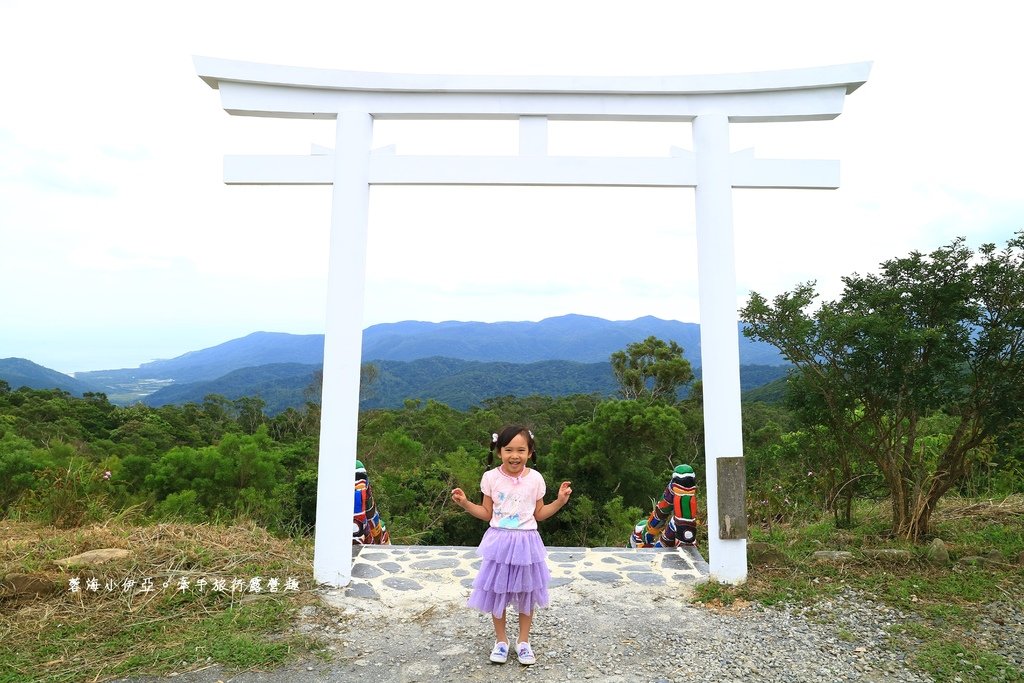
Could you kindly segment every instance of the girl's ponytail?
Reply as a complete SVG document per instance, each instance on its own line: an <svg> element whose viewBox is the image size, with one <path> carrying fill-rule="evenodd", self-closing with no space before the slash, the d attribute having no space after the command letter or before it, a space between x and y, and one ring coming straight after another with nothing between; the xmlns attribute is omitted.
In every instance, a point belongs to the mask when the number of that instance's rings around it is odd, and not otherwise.
<svg viewBox="0 0 1024 683"><path fill-rule="evenodd" d="M487 461L487 466L491 467L493 463L495 451L497 447L498 437L498 433L492 433L490 442L489 447L489 451Z"/></svg>

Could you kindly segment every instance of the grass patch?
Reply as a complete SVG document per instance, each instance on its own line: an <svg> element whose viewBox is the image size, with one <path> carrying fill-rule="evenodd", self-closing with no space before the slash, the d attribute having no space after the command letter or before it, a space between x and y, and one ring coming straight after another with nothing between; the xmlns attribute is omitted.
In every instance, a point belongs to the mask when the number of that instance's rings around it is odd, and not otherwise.
<svg viewBox="0 0 1024 683"><path fill-rule="evenodd" d="M937 630L924 624L909 622L891 627L891 632L895 635L903 635L920 640L934 640L939 634Z"/></svg>
<svg viewBox="0 0 1024 683"><path fill-rule="evenodd" d="M216 663L232 670L264 669L282 664L318 645L288 632L298 608L317 602L312 575L312 549L309 543L277 538L255 526L168 525L130 526L115 523L65 531L22 522L2 521L0 526L6 539L0 549L0 576L21 572L53 581L57 589L51 595L14 603L8 598L0 606L0 683L42 680L57 683L190 671ZM90 567L60 569L54 561L96 548L123 548L131 551L131 557ZM79 580L79 591L71 592L71 579Z"/></svg>
<svg viewBox="0 0 1024 683"><path fill-rule="evenodd" d="M837 632L837 637L841 640L845 642L853 642L856 640L856 636L852 632L847 629L843 628L839 628Z"/></svg>
<svg viewBox="0 0 1024 683"><path fill-rule="evenodd" d="M927 543L917 544L891 536L888 502L857 501L851 527L839 530L828 516L751 530L750 540L765 543L785 554L785 566L776 561L750 566L746 583L739 587L707 583L695 592L695 602L727 605L740 598L768 605L811 606L847 589L900 610L911 618L890 631L890 646L906 652L917 667L941 681L1024 681L1024 672L1002 656L978 632L978 626L991 623L994 604L1024 605L1024 568L1018 559L1024 551L1024 496L1018 495L999 500L966 500L946 497L933 517L933 538L942 538L953 561L949 566L933 566L926 561ZM911 561L900 564L868 559L862 550L879 548L910 551ZM819 564L812 558L818 550L845 550L853 553L854 561L843 564ZM958 560L972 555L998 559L969 565Z"/></svg>
<svg viewBox="0 0 1024 683"><path fill-rule="evenodd" d="M944 639L924 643L914 658L917 664L941 683L949 681L1019 681L1024 679L1020 671L1001 656L987 652L970 650L961 644Z"/></svg>
<svg viewBox="0 0 1024 683"><path fill-rule="evenodd" d="M726 606L731 606L738 600L748 600L744 586L734 586L713 580L696 585L692 599L696 602L707 605Z"/></svg>

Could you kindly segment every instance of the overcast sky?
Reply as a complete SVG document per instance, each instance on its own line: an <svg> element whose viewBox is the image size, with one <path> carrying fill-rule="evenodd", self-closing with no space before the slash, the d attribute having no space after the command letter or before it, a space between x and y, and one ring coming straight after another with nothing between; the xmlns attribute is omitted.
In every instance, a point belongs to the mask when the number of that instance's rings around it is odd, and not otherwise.
<svg viewBox="0 0 1024 683"><path fill-rule="evenodd" d="M1014 4L941 2L771 3L614 2L563 0L393 2L184 0L175 3L0 1L3 104L0 119L0 358L16 356L65 372L126 367L215 345L259 330L319 334L324 328L330 193L329 187L228 187L221 182L224 154L308 154L312 143L333 148L333 123L229 117L220 107L219 96L196 76L192 55L310 67L413 73L599 75L677 75L755 71L872 61L871 75L833 122L732 125L733 149L753 147L758 157L839 159L842 170L839 190L739 190L734 192L738 307L752 290L770 296L812 279L828 300L839 295L841 275L874 270L881 261L966 237L970 246L1005 241L1024 224L1020 79L1023 66ZM365 325L404 320L534 320L573 312L622 321L646 315L698 323L693 190L593 188L379 188L371 192ZM551 154L667 155L670 146L689 147L690 127L679 124L550 124ZM515 125L434 123L429 131L382 121L375 126L375 145L397 144L399 153L513 153Z"/></svg>

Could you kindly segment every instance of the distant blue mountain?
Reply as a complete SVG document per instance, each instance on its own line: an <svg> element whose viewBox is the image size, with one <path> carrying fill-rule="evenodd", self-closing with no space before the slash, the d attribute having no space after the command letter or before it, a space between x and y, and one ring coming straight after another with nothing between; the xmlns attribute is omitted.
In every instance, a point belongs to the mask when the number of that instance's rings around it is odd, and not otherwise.
<svg viewBox="0 0 1024 683"><path fill-rule="evenodd" d="M26 359L12 358L0 359L0 379L7 382L11 390L16 390L24 386L34 389L59 389L78 396L91 392L103 392L104 388L99 385L73 377L39 365Z"/></svg>
<svg viewBox="0 0 1024 683"><path fill-rule="evenodd" d="M610 395L617 389L608 362L611 354L650 336L678 343L700 377L700 337L698 324L664 320L649 316L630 321L611 321L589 316L567 315L534 322L399 322L370 326L363 333L363 360L378 366L379 378L362 402L364 407L399 407L405 399L435 399L461 409L501 395L595 393ZM290 406L303 406L323 362L324 335L295 335L283 333L257 332L210 348L193 351L172 359L149 362L135 368L76 373L74 378L20 359L0 360L0 376L14 388L24 384L36 388L60 388L79 394L89 391L105 392L114 403L129 404L141 400L153 405L202 401L203 396L213 393L232 399L244 396L263 397L271 414ZM773 346L747 339L737 330L742 382L744 390L770 382L785 373L788 364Z"/></svg>
<svg viewBox="0 0 1024 683"><path fill-rule="evenodd" d="M280 363L318 364L323 362L324 335L298 335L268 332L256 332L246 336L206 349L190 352L169 360L158 360L140 365L138 375L155 378L171 378L178 382L187 382L218 378L235 369ZM88 373L76 373L77 378Z"/></svg>
<svg viewBox="0 0 1024 683"><path fill-rule="evenodd" d="M244 337L232 340L213 347L190 352L172 359L154 361L142 364L138 368L77 372L74 377L87 381L111 387L120 392L126 386L137 384L145 380L169 380L175 383L188 383L214 380L236 370L251 367L287 363L323 365L324 335L298 335L268 332L255 332Z"/></svg>
<svg viewBox="0 0 1024 683"><path fill-rule="evenodd" d="M373 325L363 331L363 361L398 360L405 361L436 357L485 362L532 363L547 360L562 360L583 363L607 362L612 353L652 335L676 342L683 347L685 356L695 368L700 366L700 340L698 324L664 320L649 316L630 321L611 321L582 315L567 315L534 322L425 322L411 321ZM209 348L190 352L176 358L145 363L137 368L75 373L77 379L100 385L113 385L146 380L170 380L181 383L212 380L242 368L281 363L323 364L324 335L295 335L283 333L256 332ZM773 346L745 338L738 329L740 364L745 365L784 365L786 361Z"/></svg>
<svg viewBox="0 0 1024 683"><path fill-rule="evenodd" d="M567 315L534 322L452 322L430 323L412 321L374 325L365 330L363 336L363 360L412 360L434 356L442 356L466 360L529 363L545 360L565 360L587 363L608 361L611 354L649 336L676 341L684 350L685 357L696 367L700 366L700 332L698 324L664 320L650 316L628 321L612 321L583 315ZM775 347L743 337L738 326L740 364L781 365L787 363Z"/></svg>
<svg viewBox="0 0 1024 683"><path fill-rule="evenodd" d="M618 388L609 362L591 363L553 360L524 363L465 361L441 356L410 361L374 361L379 371L376 380L362 391L361 408L401 408L407 400L435 400L461 411L480 405L484 400L504 396L595 394L605 397L615 396ZM199 403L209 394L216 394L232 400L243 397L258 397L264 401L267 414L274 415L290 407L301 408L308 400L319 400L318 373L323 366L292 363L267 365L236 370L216 380L170 385L142 398L143 403L154 406L170 404ZM790 366L745 365L740 367L741 389L746 392L784 376Z"/></svg>
<svg viewBox="0 0 1024 683"><path fill-rule="evenodd" d="M382 368L381 386L395 383L385 363L425 361L402 369L400 375L416 375L416 392L409 386L410 396L451 396L454 405L471 400L479 391L443 389L436 383L463 384L472 368L460 367L455 380L444 370L442 361L464 361L480 363L531 364L531 371L543 372L542 362L561 361L568 363L549 375L563 378L566 394L571 386L590 387L603 393L607 385L606 379L596 380L595 369L581 366L608 362L611 354L652 335L678 343L697 372L700 366L700 337L698 324L664 320L649 316L630 321L612 321L583 315L567 315L534 322L427 322L409 321L374 325L363 331L363 361L376 363ZM196 387L186 390L183 385L216 382L205 388L210 393L245 395L243 387L260 380L251 371L225 379L225 375L248 369L268 368L266 377L283 386L262 389L291 405L308 373L295 366L323 366L324 335L295 335L283 333L258 332L208 348L190 352L172 359L153 361L134 368L75 373L75 378L108 393L113 402L130 403L150 395L152 401L179 402L184 395L195 396ZM773 346L745 338L737 329L741 366L781 366L787 363ZM488 381L486 373L477 373L481 392ZM427 367L438 373L430 379L422 375ZM539 374L535 381L548 385ZM284 378L280 373L300 375Z"/></svg>

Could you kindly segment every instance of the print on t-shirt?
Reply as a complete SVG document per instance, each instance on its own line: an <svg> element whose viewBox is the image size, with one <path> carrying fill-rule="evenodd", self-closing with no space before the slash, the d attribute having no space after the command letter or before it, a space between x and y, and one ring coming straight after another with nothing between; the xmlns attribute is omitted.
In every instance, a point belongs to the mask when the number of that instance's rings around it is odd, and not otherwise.
<svg viewBox="0 0 1024 683"><path fill-rule="evenodd" d="M520 518L519 511L524 502L520 493L517 491L510 494L503 492L498 492L494 513L497 520L497 526L501 528L518 528L520 523Z"/></svg>

